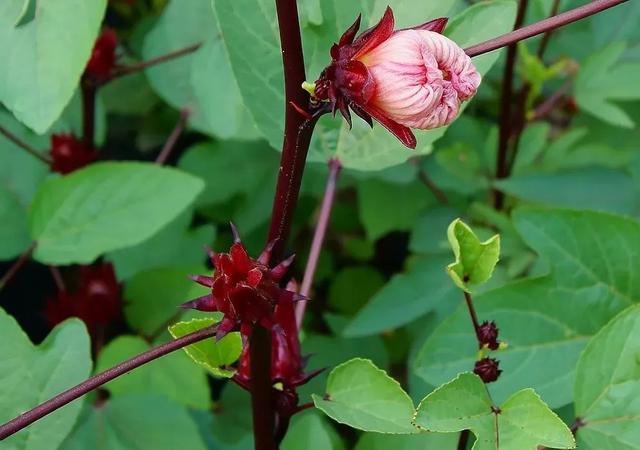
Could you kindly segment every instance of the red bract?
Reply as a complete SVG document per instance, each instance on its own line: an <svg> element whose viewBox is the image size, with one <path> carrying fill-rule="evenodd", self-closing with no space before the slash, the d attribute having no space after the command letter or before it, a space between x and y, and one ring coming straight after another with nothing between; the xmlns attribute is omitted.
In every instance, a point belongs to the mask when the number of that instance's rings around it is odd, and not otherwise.
<svg viewBox="0 0 640 450"><path fill-rule="evenodd" d="M116 58L115 51L118 43L116 34L114 30L106 28L96 40L91 56L86 66L85 73L96 80L101 81L109 78L115 65Z"/></svg>
<svg viewBox="0 0 640 450"><path fill-rule="evenodd" d="M480 82L480 76L464 51L452 41L441 35L447 22L447 18L439 18L412 28L394 31L393 11L389 7L379 23L356 37L360 24L360 16L331 49L332 62L322 73L315 85L314 100L329 102L335 114L338 109L351 126L350 109L372 126L372 118L379 122L399 139L406 147L415 148L416 139L410 128L431 129L447 125L456 118L461 103L472 96Z"/></svg>
<svg viewBox="0 0 640 450"><path fill-rule="evenodd" d="M96 149L88 147L80 140L70 134L53 134L51 137L51 147L50 151L51 163L51 170L63 174L67 174L83 167L91 163L97 159L98 153Z"/></svg>
<svg viewBox="0 0 640 450"><path fill-rule="evenodd" d="M489 349L493 350L497 350L499 348L500 344L498 340L499 331L494 321L489 322L485 320L480 326L478 332L478 336L479 340L482 345L486 345Z"/></svg>
<svg viewBox="0 0 640 450"><path fill-rule="evenodd" d="M502 372L499 368L499 360L492 358L483 358L475 363L474 372L476 374L486 383L490 383L496 381L499 377Z"/></svg>
<svg viewBox="0 0 640 450"><path fill-rule="evenodd" d="M300 298L298 294L282 288L277 284L284 276L293 261L293 256L273 267L269 267L273 243L269 244L257 259L250 258L233 224L234 243L228 253L211 253L210 257L215 268L214 277L196 276L191 278L202 285L212 289L212 293L181 305L182 307L206 311L219 311L225 315L218 327L217 338L219 339L232 330L240 330L245 337L249 336L253 325L258 324L272 330L276 325L274 314L277 305L295 301Z"/></svg>
<svg viewBox="0 0 640 450"><path fill-rule="evenodd" d="M97 327L107 325L119 317L121 308L120 286L117 281L112 264L100 264L92 266L82 266L79 271L77 288L72 291L58 291L55 297L48 300L45 309L45 316L52 327L70 317L77 317L84 321L91 332L95 331Z"/></svg>

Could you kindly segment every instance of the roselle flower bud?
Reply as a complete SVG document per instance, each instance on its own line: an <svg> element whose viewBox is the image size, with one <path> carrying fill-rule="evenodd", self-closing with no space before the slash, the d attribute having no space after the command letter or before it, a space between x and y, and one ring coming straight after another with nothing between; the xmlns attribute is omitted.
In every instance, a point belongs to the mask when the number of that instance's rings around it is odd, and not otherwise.
<svg viewBox="0 0 640 450"><path fill-rule="evenodd" d="M96 149L88 147L80 140L70 134L53 134L51 137L51 147L50 151L51 163L50 170L63 174L67 174L88 165L97 159L98 153Z"/></svg>
<svg viewBox="0 0 640 450"><path fill-rule="evenodd" d="M94 45L91 56L85 69L85 74L93 78L98 81L102 81L109 78L115 65L116 57L115 51L118 43L116 34L114 30L106 28L97 39Z"/></svg>
<svg viewBox="0 0 640 450"><path fill-rule="evenodd" d="M388 7L383 17L377 25L356 37L360 24L360 16L331 49L332 62L322 73L315 85L314 99L331 103L334 114L338 109L351 126L350 109L370 124L374 118L391 132L407 147L415 149L416 139L410 128L431 129L447 125L456 118L462 102L471 98L480 84L481 78L470 59L458 45L441 34L447 22L445 18L436 19L413 28L394 31L394 19L392 10Z"/></svg>
<svg viewBox="0 0 640 450"><path fill-rule="evenodd" d="M483 358L475 363L474 372L476 374L486 383L490 383L496 381L499 377L502 372L499 368L499 361L493 358Z"/></svg>
<svg viewBox="0 0 640 450"><path fill-rule="evenodd" d="M493 350L497 350L499 348L500 344L497 339L498 337L499 331L494 321L489 322L485 320L480 326L478 330L478 336L479 340L482 345L486 345L489 349Z"/></svg>
<svg viewBox="0 0 640 450"><path fill-rule="evenodd" d="M214 277L194 276L193 280L202 285L211 288L211 293L182 305L183 308L189 308L205 311L218 311L223 313L224 317L218 326L217 337L219 339L232 330L239 330L245 338L250 335L252 327L257 324L272 330L276 325L274 314L278 304L297 301L303 297L294 292L281 288L278 283L283 278L293 261L293 256L283 261L274 267L269 267L273 242L269 244L257 259L251 258L244 247L233 224L234 243L228 253L209 253L215 269Z"/></svg>
<svg viewBox="0 0 640 450"><path fill-rule="evenodd" d="M55 297L48 299L45 308L45 315L50 326L52 327L70 317L77 317L84 321L89 331L93 333L97 328L111 323L120 317L121 309L121 290L116 278L114 269L111 264L98 264L91 266L84 266L80 267L76 288L71 291L58 291Z"/></svg>

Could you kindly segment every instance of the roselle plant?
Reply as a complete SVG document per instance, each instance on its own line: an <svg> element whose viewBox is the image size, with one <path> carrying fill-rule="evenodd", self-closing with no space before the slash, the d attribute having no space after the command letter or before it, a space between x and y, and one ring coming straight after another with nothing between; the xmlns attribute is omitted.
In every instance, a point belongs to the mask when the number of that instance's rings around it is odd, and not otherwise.
<svg viewBox="0 0 640 450"><path fill-rule="evenodd" d="M0 449L139 449L376 450L389 448L455 450L640 449L640 287L634 274L640 263L640 238L637 155L640 92L637 88L640 10L636 1L485 0L402 1L270 0L7 0L0 4L0 135L0 314Z"/></svg>

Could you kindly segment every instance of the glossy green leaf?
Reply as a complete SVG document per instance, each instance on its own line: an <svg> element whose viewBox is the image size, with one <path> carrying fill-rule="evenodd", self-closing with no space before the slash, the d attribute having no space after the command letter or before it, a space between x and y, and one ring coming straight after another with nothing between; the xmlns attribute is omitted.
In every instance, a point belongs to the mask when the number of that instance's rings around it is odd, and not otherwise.
<svg viewBox="0 0 640 450"><path fill-rule="evenodd" d="M613 317L640 297L640 285L629 268L640 264L640 255L630 249L640 246L640 225L635 221L602 213L556 209L522 208L515 212L515 226L527 243L551 265L551 275L518 281L473 297L479 320L495 320L500 330L500 339L508 342L508 348L497 353L503 373L498 381L489 385L493 398L500 403L516 390L532 387L555 409L573 401L571 393L577 360L588 339ZM461 306L451 317L439 325L417 354L415 362L416 373L429 384L438 386L459 373L472 368L477 356L477 345L466 308Z"/></svg>
<svg viewBox="0 0 640 450"><path fill-rule="evenodd" d="M113 397L97 408L86 408L74 431L63 445L61 450L79 450L96 449L119 450L145 449L164 450L188 449L193 450L207 450L200 436L196 425L184 407L161 396L142 394L132 394Z"/></svg>
<svg viewBox="0 0 640 450"><path fill-rule="evenodd" d="M575 405L576 415L586 424L578 430L578 438L579 448L589 450L612 448L619 450L640 450L640 306L633 306L616 317L592 338L581 356L576 369L575 394Z"/></svg>
<svg viewBox="0 0 640 450"><path fill-rule="evenodd" d="M219 341L214 337L192 344L184 348L185 352L190 356L192 360L209 371L215 376L220 377L231 377L236 371L229 366L238 360L242 349L242 343L240 335L237 331L227 335ZM215 324L217 320L210 318L197 318L186 322L179 322L169 327L169 331L174 338L177 338Z"/></svg>
<svg viewBox="0 0 640 450"><path fill-rule="evenodd" d="M489 280L500 257L500 235L495 235L484 242L480 241L471 228L459 219L455 219L449 226L447 232L448 239L455 256L455 262L447 265L447 271L454 282L460 288L471 293L471 286L481 285Z"/></svg>
<svg viewBox="0 0 640 450"><path fill-rule="evenodd" d="M201 409L207 409L210 405L210 395L208 383L205 371L194 365L183 352L175 352L136 369L125 376L116 379L103 386L114 397L131 394L155 394L162 395L184 406ZM98 373L116 365L127 359L149 350L150 345L140 337L127 335L121 335L111 341L103 348L98 357L95 372Z"/></svg>
<svg viewBox="0 0 640 450"><path fill-rule="evenodd" d="M76 319L66 321L56 327L39 346L34 346L15 320L0 308L0 389L0 422L3 423L34 407L44 401L82 381L90 375L91 361L89 337L83 323ZM77 401L44 417L24 430L0 442L0 450L56 450L71 430L80 412L82 401Z"/></svg>
<svg viewBox="0 0 640 450"><path fill-rule="evenodd" d="M0 3L0 42L4 43L0 49L0 60L5 62L7 69L0 74L0 100L22 122L40 134L44 133L60 115L72 97L89 57L100 28L106 5L106 0L39 0L33 20L18 25L25 0L8 0Z"/></svg>
<svg viewBox="0 0 640 450"><path fill-rule="evenodd" d="M435 308L438 304L448 302L455 304L461 299L459 290L450 283L446 273L443 269L448 257L440 256L425 258L416 263L404 274L395 275L358 313L343 331L343 335L351 337L370 335L394 329L413 321Z"/></svg>
<svg viewBox="0 0 640 450"><path fill-rule="evenodd" d="M281 450L298 450L302 449L325 450L345 450L345 446L337 432L326 421L322 416L315 412L308 412L295 416L287 433L281 445Z"/></svg>
<svg viewBox="0 0 640 450"><path fill-rule="evenodd" d="M107 163L97 163L66 176L52 179L43 184L34 201L29 217L31 235L38 243L34 256L38 261L54 264L89 263L102 253L137 244L150 237L173 219L191 203L204 186L201 180L173 169L150 164L127 162L111 162Z"/></svg>
<svg viewBox="0 0 640 450"><path fill-rule="evenodd" d="M203 225L193 228L189 228L194 213L190 210L186 210L155 234L141 244L112 252L108 255L108 259L114 264L119 279L128 279L144 270L183 265L194 266L203 262L206 257L204 250L205 245L212 246L215 240L216 232L215 228L210 225Z"/></svg>
<svg viewBox="0 0 640 450"><path fill-rule="evenodd" d="M333 369L327 381L326 393L324 397L313 395L314 405L336 421L364 431L398 434L417 433L416 429L412 426L411 421L414 411L413 403L400 384L368 360L356 358Z"/></svg>
<svg viewBox="0 0 640 450"><path fill-rule="evenodd" d="M398 450L455 450L457 446L459 435L451 433L433 433L423 432L418 434L402 435L396 435L376 433L364 433L358 441L354 450L387 450L391 449Z"/></svg>
<svg viewBox="0 0 640 450"><path fill-rule="evenodd" d="M197 284L189 279L189 275L206 273L205 268L201 266L179 266L159 268L141 272L129 280L125 287L124 296L126 303L124 311L126 319L130 326L144 334L150 337L165 328L167 324L176 319L185 311L178 307L188 301L207 294L210 290Z"/></svg>
<svg viewBox="0 0 640 450"><path fill-rule="evenodd" d="M527 389L517 392L499 406L499 413L493 404L484 384L476 374L464 373L452 381L440 387L426 397L418 407L415 419L416 425L427 430L437 432L458 432L469 428L477 438L473 450L537 450L539 445L559 449L575 449L575 442L570 430L561 420L540 398L533 390Z"/></svg>

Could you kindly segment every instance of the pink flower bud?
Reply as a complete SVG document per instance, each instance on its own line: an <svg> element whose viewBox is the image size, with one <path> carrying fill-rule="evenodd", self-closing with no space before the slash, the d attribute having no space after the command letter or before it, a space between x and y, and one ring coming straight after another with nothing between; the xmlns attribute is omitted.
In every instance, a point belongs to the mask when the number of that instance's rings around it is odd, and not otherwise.
<svg viewBox="0 0 640 450"><path fill-rule="evenodd" d="M410 128L431 129L447 125L453 121L459 112L461 103L474 95L480 82L480 76L469 58L457 44L440 34L444 29L448 19L436 19L413 28L394 31L393 11L389 7L379 23L356 37L360 22L360 18L344 33L340 41L331 48L332 62L322 73L315 85L315 100L328 102L334 113L339 110L351 126L350 109L372 126L372 119L377 120L409 148L415 148L416 140Z"/></svg>

